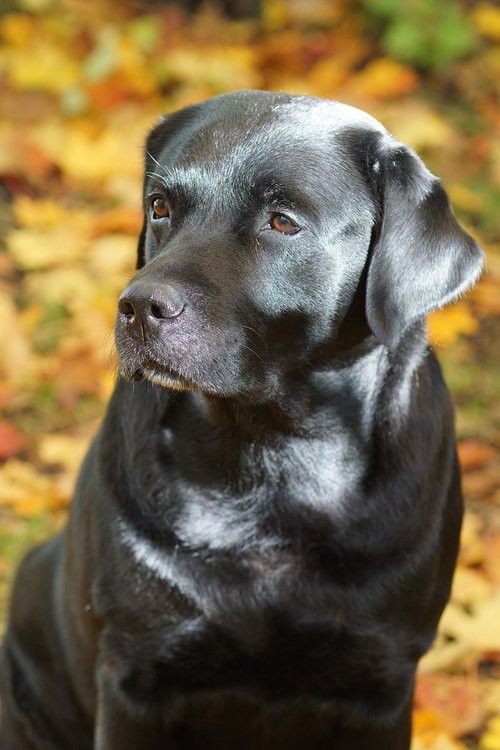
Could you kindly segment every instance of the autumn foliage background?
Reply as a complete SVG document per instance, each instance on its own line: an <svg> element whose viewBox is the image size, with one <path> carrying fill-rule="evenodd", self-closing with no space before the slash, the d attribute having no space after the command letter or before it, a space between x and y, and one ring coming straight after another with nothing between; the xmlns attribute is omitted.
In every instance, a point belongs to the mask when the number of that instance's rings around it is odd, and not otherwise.
<svg viewBox="0 0 500 750"><path fill-rule="evenodd" d="M469 297L430 318L430 332L458 406L457 425L467 507L461 553L451 602L444 615L436 647L421 665L415 708L415 750L500 749L500 402L499 397L500 285L500 10L496 2L412 0L264 0L255 17L233 16L207 4L190 13L176 3L100 0L0 0L0 607L2 619L15 564L26 548L62 526L79 463L103 412L114 381L113 326L117 295L133 271L136 240L141 221L140 194L143 140L148 129L162 113L215 94L241 88L274 89L338 99L370 111L403 141L414 147L445 184L460 220L487 250L488 272Z"/></svg>

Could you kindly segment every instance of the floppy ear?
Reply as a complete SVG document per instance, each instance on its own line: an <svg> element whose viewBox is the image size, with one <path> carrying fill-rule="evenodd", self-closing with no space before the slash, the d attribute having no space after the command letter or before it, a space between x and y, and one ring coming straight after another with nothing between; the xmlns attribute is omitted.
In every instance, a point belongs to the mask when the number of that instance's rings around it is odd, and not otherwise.
<svg viewBox="0 0 500 750"><path fill-rule="evenodd" d="M378 235L374 243L367 277L366 314L370 328L381 342L391 348L395 346L408 328L431 311L441 307L454 300L477 280L482 270L484 256L479 246L457 223L446 194L439 180L431 174L413 151L395 141L384 138L384 148L372 165L372 174L381 198L381 218Z"/></svg>

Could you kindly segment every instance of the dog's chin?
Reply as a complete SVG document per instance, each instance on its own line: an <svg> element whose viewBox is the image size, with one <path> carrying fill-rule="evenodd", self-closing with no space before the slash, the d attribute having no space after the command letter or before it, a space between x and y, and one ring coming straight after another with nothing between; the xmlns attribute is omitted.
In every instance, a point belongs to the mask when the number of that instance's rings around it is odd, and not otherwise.
<svg viewBox="0 0 500 750"><path fill-rule="evenodd" d="M157 386L168 389L179 391L191 391L195 389L195 385L183 377L174 373L148 367L144 367L141 371L142 377L149 382Z"/></svg>
<svg viewBox="0 0 500 750"><path fill-rule="evenodd" d="M133 372L126 371L122 370L123 377L130 382L138 382L142 380L148 381L156 386L167 389L178 391L190 391L195 390L195 385L184 377L176 373L162 369L149 366L143 366Z"/></svg>

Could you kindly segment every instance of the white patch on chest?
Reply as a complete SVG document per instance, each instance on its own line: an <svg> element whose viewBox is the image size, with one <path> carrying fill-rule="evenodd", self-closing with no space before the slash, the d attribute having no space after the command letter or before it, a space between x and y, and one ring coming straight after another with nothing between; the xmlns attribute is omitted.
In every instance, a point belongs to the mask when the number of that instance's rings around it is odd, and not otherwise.
<svg viewBox="0 0 500 750"><path fill-rule="evenodd" d="M208 498L197 498L187 503L183 511L182 518L175 524L175 533L192 547L203 546L210 550L217 551L237 547L244 549L254 537L256 530L255 526L254 513L241 508L230 507L230 499L225 506ZM237 502L233 501L235 507Z"/></svg>
<svg viewBox="0 0 500 750"><path fill-rule="evenodd" d="M121 540L132 553L134 559L137 563L146 568L157 577L178 585L178 570L175 564L175 552L166 551L155 546L152 542L141 536L133 529L122 518L119 523L120 527L120 536Z"/></svg>

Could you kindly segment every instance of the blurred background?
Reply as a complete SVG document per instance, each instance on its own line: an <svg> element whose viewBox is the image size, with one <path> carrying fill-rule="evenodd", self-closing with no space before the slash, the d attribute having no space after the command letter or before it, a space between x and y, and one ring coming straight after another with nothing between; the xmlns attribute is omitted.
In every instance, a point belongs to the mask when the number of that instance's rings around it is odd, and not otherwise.
<svg viewBox="0 0 500 750"><path fill-rule="evenodd" d="M457 425L467 507L460 558L451 602L446 611L435 648L421 664L415 707L415 750L500 750L500 57L500 5L494 0L239 0L211 3L148 0L0 0L0 631L15 563L27 548L63 524L78 465L102 415L114 381L113 325L117 295L134 269L136 237L141 223L142 145L147 131L159 115L203 98L239 88L274 89L338 99L370 111L403 141L414 147L444 183L460 220L488 252L488 272L468 297L429 319L429 330L457 404Z"/></svg>

